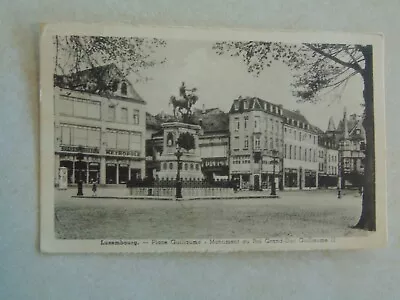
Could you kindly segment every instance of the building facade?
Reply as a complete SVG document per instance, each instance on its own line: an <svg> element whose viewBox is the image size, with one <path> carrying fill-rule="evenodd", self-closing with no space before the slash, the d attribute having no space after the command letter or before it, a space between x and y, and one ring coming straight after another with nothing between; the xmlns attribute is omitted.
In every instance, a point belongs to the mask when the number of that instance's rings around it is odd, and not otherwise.
<svg viewBox="0 0 400 300"><path fill-rule="evenodd" d="M137 94L132 85L121 73L115 65L110 65L99 67L64 76L55 76L54 101L55 133L54 137L55 149L55 181L57 185L58 167L66 167L68 171L68 181L71 185L80 179L85 183L96 181L102 184L123 184L135 176L144 176L145 168L145 108L146 102ZM78 153L83 153L83 161L78 164L77 157ZM98 88L99 84L107 89Z"/></svg>
<svg viewBox="0 0 400 300"><path fill-rule="evenodd" d="M283 110L284 120L284 188L289 189L318 188L318 149L318 142L319 134L315 127L309 123L307 119L298 111L290 111L285 109Z"/></svg>
<svg viewBox="0 0 400 300"><path fill-rule="evenodd" d="M282 186L283 138L283 109L282 107L258 98L241 97L233 101L229 115L230 150L229 163L229 170L231 179L239 181L241 188L248 188L257 190L270 188L274 177L276 182L276 186Z"/></svg>

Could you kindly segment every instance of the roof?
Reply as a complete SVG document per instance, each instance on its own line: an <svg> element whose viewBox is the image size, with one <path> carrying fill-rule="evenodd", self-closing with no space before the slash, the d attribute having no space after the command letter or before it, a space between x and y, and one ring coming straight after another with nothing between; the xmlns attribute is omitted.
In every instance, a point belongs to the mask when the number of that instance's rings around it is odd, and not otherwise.
<svg viewBox="0 0 400 300"><path fill-rule="evenodd" d="M362 119L355 114L352 114L347 121L347 125L349 137L350 140L365 140L365 130L362 124ZM338 134L338 139L343 139L344 128L344 124L343 120L340 120L336 131Z"/></svg>
<svg viewBox="0 0 400 300"><path fill-rule="evenodd" d="M129 100L133 100L137 102L145 103L145 102L136 91L131 84L114 63L100 66L87 69L66 75L62 75L54 74L54 86L67 89L101 95L105 95L120 99ZM118 94L115 89L115 85L122 81L126 82L129 87L129 95L127 96Z"/></svg>
<svg viewBox="0 0 400 300"><path fill-rule="evenodd" d="M241 113L249 111L258 111L267 112L273 115L281 116L282 109L282 105L278 105L265 100L261 99L257 97L240 97L234 100L229 112L230 114Z"/></svg>
<svg viewBox="0 0 400 300"><path fill-rule="evenodd" d="M336 130L334 122L332 115L329 119L327 130L328 131L334 131Z"/></svg>

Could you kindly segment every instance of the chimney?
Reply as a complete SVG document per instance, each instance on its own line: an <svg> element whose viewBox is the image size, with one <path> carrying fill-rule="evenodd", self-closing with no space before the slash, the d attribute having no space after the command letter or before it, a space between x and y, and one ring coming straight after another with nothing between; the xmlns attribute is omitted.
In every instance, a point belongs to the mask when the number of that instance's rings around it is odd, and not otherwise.
<svg viewBox="0 0 400 300"><path fill-rule="evenodd" d="M348 139L348 130L347 115L346 106L344 109L343 123L344 125L344 139Z"/></svg>

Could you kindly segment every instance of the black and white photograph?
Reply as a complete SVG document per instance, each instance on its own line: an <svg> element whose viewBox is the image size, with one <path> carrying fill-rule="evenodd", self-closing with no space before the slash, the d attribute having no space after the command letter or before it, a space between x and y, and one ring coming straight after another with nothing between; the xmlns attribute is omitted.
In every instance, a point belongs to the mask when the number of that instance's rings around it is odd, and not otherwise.
<svg viewBox="0 0 400 300"><path fill-rule="evenodd" d="M65 24L45 26L42 31L40 88L41 94L40 176L41 194L41 250L47 252L94 252L249 251L371 248L385 246L387 238L385 140L383 72L383 39L381 35L327 33L275 32L248 30L143 27Z"/></svg>

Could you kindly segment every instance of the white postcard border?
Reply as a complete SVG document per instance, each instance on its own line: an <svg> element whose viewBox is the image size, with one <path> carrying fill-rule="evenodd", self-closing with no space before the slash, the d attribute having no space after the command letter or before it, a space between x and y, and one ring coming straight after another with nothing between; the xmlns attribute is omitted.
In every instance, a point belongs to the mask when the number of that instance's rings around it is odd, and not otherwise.
<svg viewBox="0 0 400 300"><path fill-rule="evenodd" d="M269 32L251 29L226 29L220 28L158 27L122 25L118 24L113 25L97 24L64 23L44 25L42 29L40 48L40 247L41 251L51 253L73 253L96 252L100 253L197 252L269 251L286 250L298 250L355 249L381 247L387 245L386 172L385 106L384 97L384 57L383 36L379 34L280 31ZM173 244L171 239L127 240L112 239L114 244L127 243L120 245L104 245L111 240L61 240L55 238L54 225L54 161L53 70L54 66L52 58L53 48L52 35L72 35L95 35L156 37L166 39L208 40L260 40L277 41L291 43L356 43L373 45L374 82L375 143L376 177L376 213L377 231L362 237L337 238L333 240L331 237L315 237L318 241L296 238L291 239L281 238L257 237L249 239L217 239L220 243L210 245L210 239L176 239L176 241L185 242L200 241L200 244ZM238 240L238 243L229 243L233 240ZM167 240L167 244L160 243Z"/></svg>

